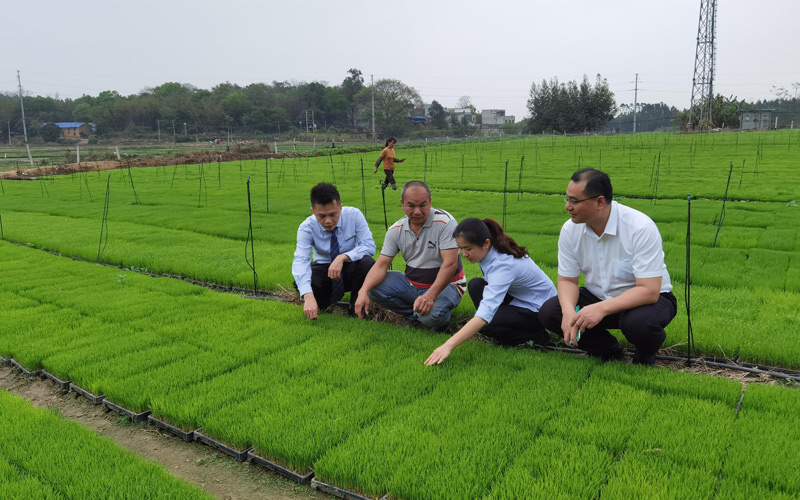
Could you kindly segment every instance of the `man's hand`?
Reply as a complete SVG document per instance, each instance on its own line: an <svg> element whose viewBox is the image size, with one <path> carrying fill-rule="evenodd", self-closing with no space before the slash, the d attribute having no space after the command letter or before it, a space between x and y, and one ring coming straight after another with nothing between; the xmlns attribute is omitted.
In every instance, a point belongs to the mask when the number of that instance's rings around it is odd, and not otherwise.
<svg viewBox="0 0 800 500"><path fill-rule="evenodd" d="M378 167L375 167L373 171L373 174L377 173L378 169Z"/></svg>
<svg viewBox="0 0 800 500"><path fill-rule="evenodd" d="M429 365L441 364L451 353L454 348L447 345L448 344L444 344L439 347L433 351L433 352L427 359L424 364Z"/></svg>
<svg viewBox="0 0 800 500"><path fill-rule="evenodd" d="M401 158L403 159L396 159L395 162L397 163L401 163L405 161L405 158Z"/></svg>
<svg viewBox="0 0 800 500"><path fill-rule="evenodd" d="M370 301L368 296L366 292L362 289L359 293L356 301L354 305L354 309L355 313L359 318L363 319L365 315L369 314L369 307Z"/></svg>
<svg viewBox="0 0 800 500"><path fill-rule="evenodd" d="M429 314L433 306L435 299L429 292L427 292L419 297L418 296L413 305L413 311L417 313L422 316Z"/></svg>
<svg viewBox="0 0 800 500"><path fill-rule="evenodd" d="M604 308L604 303L603 301L582 307L579 312L575 314L570 323L576 330L584 331L592 328L599 324L603 319L607 315Z"/></svg>
<svg viewBox="0 0 800 500"><path fill-rule="evenodd" d="M563 333L563 339L565 344L569 346L578 346L577 335L577 328L573 325L577 315L574 310L567 314L563 314L562 317L561 329Z"/></svg>
<svg viewBox="0 0 800 500"><path fill-rule="evenodd" d="M337 256L329 266L328 271L328 277L333 280L341 279L342 275L343 264L347 259L345 254L341 254Z"/></svg>
<svg viewBox="0 0 800 500"><path fill-rule="evenodd" d="M318 319L318 314L319 308L316 300L313 293L308 293L304 295L304 313L307 318L311 320L315 320Z"/></svg>

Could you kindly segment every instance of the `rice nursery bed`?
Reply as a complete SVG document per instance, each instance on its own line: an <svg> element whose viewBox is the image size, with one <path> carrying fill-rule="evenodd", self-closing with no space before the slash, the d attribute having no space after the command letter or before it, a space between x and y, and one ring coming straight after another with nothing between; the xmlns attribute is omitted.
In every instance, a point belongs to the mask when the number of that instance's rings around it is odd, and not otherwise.
<svg viewBox="0 0 800 500"><path fill-rule="evenodd" d="M505 223L507 231L530 249L532 256L552 279L556 277L558 232L566 218L561 197L572 171L585 166L599 167L610 173L618 200L649 214L659 225L680 311L668 329L666 345L685 351L687 325L684 298L686 277L687 193L691 193L692 324L698 353L795 368L800 367L800 348L789 326L800 321L800 185L795 160L800 152L800 131L695 135L645 134L596 137L541 136L489 142L441 143L417 149L399 149L398 154L408 160L397 168L399 182L420 178L432 185L434 206L446 209L458 218L491 216ZM382 193L378 185L383 175L371 173L375 154L320 157L203 164L83 173L25 181L0 181L0 223L3 239L57 252L63 255L158 274L166 273L229 286L254 288L254 276L244 254L248 239L248 178L252 213L252 238L259 290L291 289L290 266L298 223L309 214L308 190L319 181L336 182L345 203L364 210L379 249L385 232ZM385 191L386 219L390 223L402 216L398 191ZM464 300L455 313L463 317L475 312L470 300ZM468 277L479 275L477 265L466 265ZM108 188L107 220L103 217ZM121 280L132 273L122 271Z"/></svg>
<svg viewBox="0 0 800 500"><path fill-rule="evenodd" d="M0 355L32 371L40 369L132 412L151 411L153 417L190 432L201 427L202 434L241 452L245 450L295 472L362 495L398 498L648 498L795 498L800 488L800 435L796 421L800 410L800 391L790 387L747 385L736 381L618 363L600 364L593 360L560 353L501 348L478 342L465 343L443 366L425 367L422 361L444 339L441 334L326 314L317 322L299 321L298 306L213 292L189 283L131 273L124 276L116 269L68 259L1 241L4 269L0 287ZM60 447L79 439L68 433L37 433L26 427L11 431L0 424L0 458L22 471L16 450L50 443ZM81 453L67 452L74 464L101 462L90 445L81 445ZM0 394L0 421L20 405ZM142 475L119 468L128 481L140 481ZM105 498L123 497L111 485Z"/></svg>
<svg viewBox="0 0 800 500"><path fill-rule="evenodd" d="M59 416L56 412L35 408L27 402L0 389L0 497L9 499L78 500L124 498L159 499L211 499L211 497L185 482L177 479L161 466L141 459L132 452L124 450L107 438L101 437L94 432Z"/></svg>

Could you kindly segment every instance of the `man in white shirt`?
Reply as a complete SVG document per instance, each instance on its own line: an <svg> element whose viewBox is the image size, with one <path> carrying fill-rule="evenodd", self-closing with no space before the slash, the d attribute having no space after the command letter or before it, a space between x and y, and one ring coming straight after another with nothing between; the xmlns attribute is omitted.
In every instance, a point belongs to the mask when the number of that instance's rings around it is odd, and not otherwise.
<svg viewBox="0 0 800 500"><path fill-rule="evenodd" d="M542 324L551 332L562 332L565 344L576 346L593 356L606 360L623 359L625 353L618 340L607 329L620 329L627 340L636 347L632 362L640 364L654 364L655 356L666 338L664 329L675 316L677 304L665 264L661 236L654 222L643 213L613 201L613 190L608 175L591 167L573 173L564 200L571 219L563 225L559 238L558 295L544 303L539 313ZM585 287L578 287L581 272L585 277Z"/></svg>
<svg viewBox="0 0 800 500"><path fill-rule="evenodd" d="M324 310L332 303L339 300L345 291L351 291L350 309L353 313L353 306L366 276L374 263L373 256L376 250L372 235L364 216L357 208L342 206L337 188L331 184L321 183L313 187L310 194L312 213L298 228L297 243L292 268L295 285L304 301L304 315L310 319L317 319L319 310Z"/></svg>

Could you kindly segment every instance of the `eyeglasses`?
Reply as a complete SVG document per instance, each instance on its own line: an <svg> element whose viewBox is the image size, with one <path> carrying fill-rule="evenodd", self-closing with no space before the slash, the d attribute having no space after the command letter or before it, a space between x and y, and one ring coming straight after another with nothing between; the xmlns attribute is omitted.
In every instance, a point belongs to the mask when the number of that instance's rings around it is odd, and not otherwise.
<svg viewBox="0 0 800 500"><path fill-rule="evenodd" d="M597 198L602 195L597 195L578 200L570 198L565 195L561 195L565 203L569 205L573 205L573 206L585 201Z"/></svg>

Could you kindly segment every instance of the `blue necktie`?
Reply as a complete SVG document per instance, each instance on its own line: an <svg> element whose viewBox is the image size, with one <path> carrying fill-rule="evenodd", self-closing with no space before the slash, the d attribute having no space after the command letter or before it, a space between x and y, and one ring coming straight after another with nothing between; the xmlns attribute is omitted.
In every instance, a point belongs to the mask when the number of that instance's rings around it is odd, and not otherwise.
<svg viewBox="0 0 800 500"><path fill-rule="evenodd" d="M331 231L330 254L331 264L334 260L340 254L339 243L336 234L337 228ZM344 288L343 281L340 277L340 279L332 281L332 287L333 291L332 296L334 302L338 302L344 295Z"/></svg>

